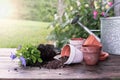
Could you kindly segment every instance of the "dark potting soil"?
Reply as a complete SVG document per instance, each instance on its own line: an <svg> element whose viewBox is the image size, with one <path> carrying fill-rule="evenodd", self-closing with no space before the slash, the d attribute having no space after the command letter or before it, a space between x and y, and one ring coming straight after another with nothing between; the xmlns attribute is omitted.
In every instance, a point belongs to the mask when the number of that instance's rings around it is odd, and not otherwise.
<svg viewBox="0 0 120 80"><path fill-rule="evenodd" d="M54 59L54 55L55 57L57 55L57 51L56 53L54 45L49 44L43 45L45 44L39 44L37 49L41 52L40 57L41 55L42 60L46 62L46 61L50 61Z"/></svg>
<svg viewBox="0 0 120 80"><path fill-rule="evenodd" d="M62 57L58 60L54 60L50 61L47 63L43 65L43 67L49 69L54 69L63 68L67 65L63 64L67 61L68 57L64 56L66 57Z"/></svg>
<svg viewBox="0 0 120 80"><path fill-rule="evenodd" d="M64 56L66 57L62 57L58 60L54 59L55 60L48 61L41 63L38 62L34 64L27 65L27 66L34 67L39 67L41 68L44 67L42 68L53 69L63 68L68 65L63 64L67 61L68 57Z"/></svg>

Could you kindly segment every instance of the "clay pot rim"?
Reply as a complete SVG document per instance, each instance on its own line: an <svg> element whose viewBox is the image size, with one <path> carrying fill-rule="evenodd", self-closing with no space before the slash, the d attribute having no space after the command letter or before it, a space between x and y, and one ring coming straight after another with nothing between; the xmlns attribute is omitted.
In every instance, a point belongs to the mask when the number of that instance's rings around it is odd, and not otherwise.
<svg viewBox="0 0 120 80"><path fill-rule="evenodd" d="M62 51L61 51L61 56L68 56L69 58L70 54L68 54L66 51L67 50L70 49L70 46L68 44L66 45L62 48ZM67 54L66 54L67 53Z"/></svg>
<svg viewBox="0 0 120 80"><path fill-rule="evenodd" d="M109 57L109 53L105 52L102 51L100 55L99 61L100 60L102 61Z"/></svg>
<svg viewBox="0 0 120 80"><path fill-rule="evenodd" d="M102 47L101 47L97 45L84 45L83 47L82 45L81 51L84 53L89 53L89 54L93 53L94 54L99 51L101 52ZM90 49L91 49L91 50L90 51Z"/></svg>
<svg viewBox="0 0 120 80"><path fill-rule="evenodd" d="M102 46L96 45L82 45L82 47L97 47L102 48Z"/></svg>
<svg viewBox="0 0 120 80"><path fill-rule="evenodd" d="M68 43L75 45L82 45L84 43L85 39L72 39L68 41L70 42Z"/></svg>

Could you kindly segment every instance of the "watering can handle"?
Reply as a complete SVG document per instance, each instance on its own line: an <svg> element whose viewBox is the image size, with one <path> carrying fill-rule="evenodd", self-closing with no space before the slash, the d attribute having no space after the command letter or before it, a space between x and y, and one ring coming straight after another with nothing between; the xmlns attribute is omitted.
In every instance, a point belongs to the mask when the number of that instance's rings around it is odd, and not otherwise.
<svg viewBox="0 0 120 80"><path fill-rule="evenodd" d="M107 10L105 13L104 17L107 17L107 15L110 9L119 4L120 4L120 2L114 4L108 9Z"/></svg>

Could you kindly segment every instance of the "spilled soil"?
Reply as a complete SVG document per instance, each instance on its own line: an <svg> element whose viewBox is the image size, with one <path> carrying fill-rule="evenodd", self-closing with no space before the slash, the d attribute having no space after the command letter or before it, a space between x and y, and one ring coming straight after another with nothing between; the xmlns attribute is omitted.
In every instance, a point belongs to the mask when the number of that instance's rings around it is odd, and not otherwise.
<svg viewBox="0 0 120 80"><path fill-rule="evenodd" d="M50 61L46 64L43 65L43 67L49 69L54 69L63 68L67 65L63 64L67 61L68 57L62 57L58 60L54 60Z"/></svg>
<svg viewBox="0 0 120 80"><path fill-rule="evenodd" d="M29 64L26 66L36 67L40 67L41 69L41 67L49 69L54 69L63 68L67 65L63 64L67 61L68 57L64 56L66 57L62 57L58 59L60 60L54 59L54 55L55 56L60 54L60 50L56 48L52 45L48 44L44 45L46 44L42 44L38 45L38 48L37 49L42 53L40 54L43 61L42 63L37 62L37 63L30 65Z"/></svg>

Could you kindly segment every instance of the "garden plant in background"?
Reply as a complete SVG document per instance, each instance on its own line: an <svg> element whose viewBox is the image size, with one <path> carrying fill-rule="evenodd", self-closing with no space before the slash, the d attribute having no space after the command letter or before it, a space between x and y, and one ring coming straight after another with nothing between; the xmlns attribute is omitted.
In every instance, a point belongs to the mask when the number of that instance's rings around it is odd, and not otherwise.
<svg viewBox="0 0 120 80"><path fill-rule="evenodd" d="M23 67L29 66L33 66L34 64L34 67L36 63L42 63L42 60L40 55L40 51L36 49L38 48L37 47L29 44L30 45L25 45L23 46L19 49L18 49L16 53L11 53L11 56L9 56L13 59L12 60L16 58L16 57L20 59L20 65L25 66Z"/></svg>
<svg viewBox="0 0 120 80"><path fill-rule="evenodd" d="M85 38L88 37L88 33L83 30L78 24L71 24L72 19L77 15L79 15L79 21L90 29L92 29L99 30L100 28L100 17L103 17L105 13L106 10L113 4L112 0L65 0L65 11L62 17L62 22L57 21L60 19L55 18L55 21L53 23L54 29L51 33L48 38L50 40L52 40L56 42L56 46L60 48L64 46L63 45L67 43L70 38L81 37ZM113 16L114 14L113 15L113 10L111 10L107 16ZM94 33L98 36L100 36L100 32L96 32Z"/></svg>

